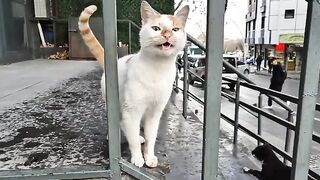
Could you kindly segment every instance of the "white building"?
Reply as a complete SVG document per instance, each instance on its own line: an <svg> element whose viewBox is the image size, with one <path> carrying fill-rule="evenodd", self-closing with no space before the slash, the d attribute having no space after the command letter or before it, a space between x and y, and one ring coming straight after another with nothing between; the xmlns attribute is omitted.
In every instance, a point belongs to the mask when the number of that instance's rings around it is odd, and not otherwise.
<svg viewBox="0 0 320 180"><path fill-rule="evenodd" d="M300 56L302 49L304 32L306 19L307 3L305 0L249 0L248 11L246 18L246 44L248 42L251 55L256 56L261 53L266 58L273 56L281 62L285 64L285 67L289 70L299 70L301 62L300 60Z"/></svg>

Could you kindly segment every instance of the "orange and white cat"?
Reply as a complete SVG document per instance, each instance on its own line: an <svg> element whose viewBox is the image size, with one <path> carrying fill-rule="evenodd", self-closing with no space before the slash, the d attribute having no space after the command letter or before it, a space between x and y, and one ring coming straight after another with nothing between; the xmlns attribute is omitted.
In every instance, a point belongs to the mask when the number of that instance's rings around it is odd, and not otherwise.
<svg viewBox="0 0 320 180"><path fill-rule="evenodd" d="M175 60L178 52L182 50L186 42L186 33L184 29L189 11L189 7L185 6L178 12L174 15L168 15L160 14L149 5L146 1L142 1L141 6L142 27L140 31L140 44L141 48L138 53L123 57L118 60L118 72L121 119L120 125L123 132L128 141L131 154L131 162L136 166L141 167L145 164L150 167L156 167L158 163L158 159L154 153L154 148L160 119L163 111L169 99L176 72ZM84 9L79 18L79 28L85 42L102 67L104 66L104 49L97 40L91 30L88 22L91 15L96 11L97 7L92 5ZM140 139L140 123L144 122L144 133L145 143L142 154ZM101 88L105 99L105 82L103 74L101 82Z"/></svg>

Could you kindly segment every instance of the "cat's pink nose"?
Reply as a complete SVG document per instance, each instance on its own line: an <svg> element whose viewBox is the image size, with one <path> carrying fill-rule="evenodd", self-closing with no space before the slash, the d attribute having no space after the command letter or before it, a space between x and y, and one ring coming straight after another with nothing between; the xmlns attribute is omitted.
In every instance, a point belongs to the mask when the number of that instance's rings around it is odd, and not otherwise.
<svg viewBox="0 0 320 180"><path fill-rule="evenodd" d="M163 36L167 39L168 39L172 36L169 34L164 34Z"/></svg>

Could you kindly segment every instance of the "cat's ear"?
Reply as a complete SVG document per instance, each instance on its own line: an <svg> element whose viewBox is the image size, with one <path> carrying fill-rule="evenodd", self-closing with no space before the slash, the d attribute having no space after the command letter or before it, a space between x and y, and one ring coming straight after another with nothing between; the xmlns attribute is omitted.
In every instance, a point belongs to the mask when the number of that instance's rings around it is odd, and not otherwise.
<svg viewBox="0 0 320 180"><path fill-rule="evenodd" d="M178 11L175 15L175 17L179 22L180 20L180 22L185 28L186 21L188 17L189 11L189 6L187 5L185 6Z"/></svg>
<svg viewBox="0 0 320 180"><path fill-rule="evenodd" d="M149 19L153 18L161 16L160 15L160 13L155 10L151 7L147 1L142 1L141 6L141 12L142 24L145 24L148 20Z"/></svg>

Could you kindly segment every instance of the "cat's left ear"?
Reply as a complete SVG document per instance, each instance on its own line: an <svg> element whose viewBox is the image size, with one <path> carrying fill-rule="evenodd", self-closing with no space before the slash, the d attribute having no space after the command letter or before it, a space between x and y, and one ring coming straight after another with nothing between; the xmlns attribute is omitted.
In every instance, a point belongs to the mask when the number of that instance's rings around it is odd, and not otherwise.
<svg viewBox="0 0 320 180"><path fill-rule="evenodd" d="M189 11L189 6L187 5L182 8L174 15L176 19L177 19L181 22L184 27L185 27L186 21L188 17Z"/></svg>
<svg viewBox="0 0 320 180"><path fill-rule="evenodd" d="M160 13L155 10L151 7L147 1L142 1L141 6L141 12L142 24L145 24L148 20L149 19L156 18L154 17L159 17L160 15Z"/></svg>

